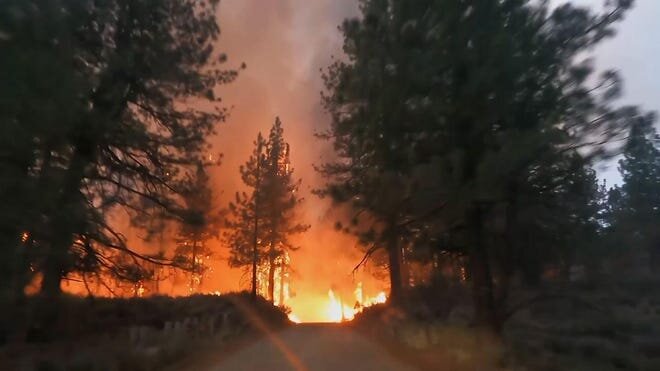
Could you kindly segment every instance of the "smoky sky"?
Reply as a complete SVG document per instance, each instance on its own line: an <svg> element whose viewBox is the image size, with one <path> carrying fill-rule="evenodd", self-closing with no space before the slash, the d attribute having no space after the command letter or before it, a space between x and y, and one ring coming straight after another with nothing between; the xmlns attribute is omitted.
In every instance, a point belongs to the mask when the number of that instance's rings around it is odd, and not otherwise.
<svg viewBox="0 0 660 371"><path fill-rule="evenodd" d="M358 5L356 0L222 0L219 11L219 20L222 33L217 48L228 55L228 66L246 65L235 82L223 87L219 92L225 105L232 108L230 118L218 128L218 136L212 140L216 150L223 153L223 165L213 173L214 189L222 194L219 201L225 204L232 199L235 192L243 189L238 167L245 162L254 148L253 142L259 132L266 136L277 115L283 121L285 139L291 144L291 158L295 176L302 179L302 193L305 199L298 215L301 221L311 225L311 229L303 236L296 238L299 250L292 255L293 280L292 289L295 295L290 304L302 320L313 320L314 306L326 301L328 288L344 286L348 296L357 280L371 281L372 291L383 290L369 277L359 278L352 275L352 268L362 258L353 238L335 231L333 227L336 218L329 203L311 194L311 190L319 187L323 182L312 167L331 156L331 146L315 138L314 133L325 129L329 121L321 108L320 95L323 85L319 69L327 67L332 61L332 57L341 54L342 38L337 28L345 18L358 15ZM295 308L307 308L306 314ZM227 249L220 243L218 249Z"/></svg>
<svg viewBox="0 0 660 371"><path fill-rule="evenodd" d="M327 126L327 119L321 110L319 92L323 88L319 69L328 66L333 55L341 55L341 36L337 28L344 18L358 16L358 0L222 0L219 17L223 34L218 46L230 56L230 63L246 62L247 68L236 82L222 91L226 103L233 106L232 117L221 129L216 145L225 155L226 163L222 171L235 172L240 161L246 158L251 142L259 130L266 132L277 114L283 119L286 132L294 150L294 162L301 176L305 174L308 186L314 186L318 180L311 170L311 164L329 151L329 146L314 139L313 133ZM656 70L656 61L660 56L660 29L656 21L660 15L660 0L636 0L634 7L617 27L617 37L606 41L592 52L599 70L616 69L624 80L624 95L619 103L640 105L644 110L660 110L660 78ZM597 164L601 175L611 183L620 183L615 161ZM573 0L574 4L600 9L605 0ZM238 188L238 177L222 177L229 181L226 190ZM552 0L553 5L562 4L563 0Z"/></svg>
<svg viewBox="0 0 660 371"><path fill-rule="evenodd" d="M660 27L657 21L660 16L660 0L635 0L633 9L626 16L623 22L617 25L617 35L598 46L593 52L597 68L602 71L612 69L617 71L623 79L623 95L618 103L622 105L638 105L642 109L648 111L660 111L660 72L657 67L660 56ZM621 183L621 178L617 169L618 157L613 160L603 163L596 164L596 168L602 178L606 179L609 185ZM605 0L574 0L573 4L590 6L594 9L600 9ZM552 4L561 4L567 1L552 0Z"/></svg>

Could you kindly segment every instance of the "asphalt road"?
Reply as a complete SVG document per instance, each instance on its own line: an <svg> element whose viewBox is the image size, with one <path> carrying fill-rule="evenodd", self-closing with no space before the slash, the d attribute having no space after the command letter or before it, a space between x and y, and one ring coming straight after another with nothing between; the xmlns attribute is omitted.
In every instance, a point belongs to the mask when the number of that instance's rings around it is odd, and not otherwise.
<svg viewBox="0 0 660 371"><path fill-rule="evenodd" d="M209 369L209 371L260 370L269 371L289 370L300 371L304 370L315 371L343 371L372 370L376 371L401 370L410 370L414 369L389 355L386 350L377 344L348 328L337 325L304 324L294 326L276 333L272 333L255 343L233 353Z"/></svg>

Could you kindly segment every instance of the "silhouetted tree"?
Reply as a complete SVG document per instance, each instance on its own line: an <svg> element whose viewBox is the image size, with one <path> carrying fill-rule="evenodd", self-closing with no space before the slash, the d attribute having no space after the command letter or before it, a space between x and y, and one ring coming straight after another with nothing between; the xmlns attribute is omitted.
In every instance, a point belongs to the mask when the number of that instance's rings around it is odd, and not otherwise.
<svg viewBox="0 0 660 371"><path fill-rule="evenodd" d="M303 199L298 195L299 188L302 181L293 179L293 168L290 161L290 145L284 140L282 124L278 116L270 132L265 153L265 169L263 187L263 207L266 224L265 242L268 247L268 299L274 302L275 280L275 273L279 268L280 274L280 284L284 278L284 274L289 261L288 252L298 249L290 240L290 236L305 232L310 226L299 222L299 217L296 213Z"/></svg>
<svg viewBox="0 0 660 371"><path fill-rule="evenodd" d="M331 129L323 136L332 141L339 159L319 167L329 182L320 193L352 207L360 218L351 223L363 242L373 246L367 254L384 247L390 258L391 302L401 301L401 249L411 232L430 230L437 235L451 235L450 240L466 254L474 298L476 323L500 332L502 314L496 291L506 298L506 287L496 287L496 282L506 282L513 269L496 263L513 259L516 234L515 221L520 213L522 189L528 187L538 168L564 162L580 149L587 160L605 154L603 143L622 134L631 117L640 115L633 107L613 108L611 102L619 92L618 76L612 72L603 73L602 81L594 86L589 84L593 69L591 60L580 60L581 54L615 32L611 26L622 18L632 1L607 2L604 14L595 14L588 9L566 4L550 10L548 3L519 0L465 2L456 0L392 1L365 0L361 2L362 19L345 21L341 29L348 60L335 62L324 76L328 91L323 101L332 118Z"/></svg>
<svg viewBox="0 0 660 371"><path fill-rule="evenodd" d="M177 244L174 260L181 266L190 272L189 290L194 293L200 285L208 267L205 262L213 253L208 245L208 241L218 236L219 231L221 214L214 206L213 192L209 183L209 177L204 167L199 164L194 175L191 179L191 184L187 191L182 195L187 209L185 216L180 224L176 239Z"/></svg>
<svg viewBox="0 0 660 371"><path fill-rule="evenodd" d="M247 192L236 192L235 201L229 204L229 218L226 223L227 230L223 235L230 249L229 265L235 267L250 267L251 277L251 296L256 300L258 283L257 281L258 267L264 258L264 246L265 215L261 207L264 198L263 190L266 162L265 153L266 143L260 132L254 144L254 151L246 163L240 167L242 181L251 190Z"/></svg>
<svg viewBox="0 0 660 371"><path fill-rule="evenodd" d="M631 128L630 135L624 149L624 158L619 161L619 170L623 179L623 184L619 187L612 189L610 196L610 202L612 209L612 217L611 221L615 239L626 249L639 249L648 253L651 272L657 270L660 263L660 152L655 143L659 139L652 124L654 120L650 116L647 120L641 119Z"/></svg>
<svg viewBox="0 0 660 371"><path fill-rule="evenodd" d="M227 224L229 230L224 234L231 250L230 265L235 266L251 266L252 278L252 295L256 297L258 284L257 279L259 267L265 267L267 274L267 295L269 300L274 301L275 281L276 270L280 269L281 277L288 264L288 252L298 248L290 241L290 236L306 231L310 226L298 222L296 212L302 200L297 193L302 180L294 180L289 155L289 145L284 141L281 121L277 118L271 130L267 141L259 134L254 144L256 149L247 162L240 170L244 184L251 189L250 193L237 193L235 201L228 206L232 216Z"/></svg>
<svg viewBox="0 0 660 371"><path fill-rule="evenodd" d="M183 218L185 213L178 196L187 190L186 173L202 160L207 147L206 139L225 117L225 111L216 107L215 86L233 81L237 72L217 68L226 58L213 51L219 32L215 11L217 2L192 0L75 2L37 0L32 2L10 1L1 10L2 47L10 52L5 71L21 92L3 108L2 120L15 127L16 147L3 160L2 171L15 172L17 183L31 186L16 201L28 207L19 209L15 220L6 223L19 230L8 231L2 246L14 246L22 231L28 232L36 251L32 266L43 275L41 293L50 297L57 297L61 291L60 280L82 265L129 280L134 275L132 266L143 261L172 264L170 259L157 261L130 248L122 234L115 230L108 218L120 207L136 217L148 211L136 206L146 199L174 218ZM194 100L211 102L209 111L185 104ZM41 107L25 116L33 104ZM33 78L25 78L30 71L37 72Z"/></svg>
<svg viewBox="0 0 660 371"><path fill-rule="evenodd" d="M60 1L37 1L33 2L7 1L0 8L0 55L0 77L3 82L0 87L0 200L4 206L0 216L0 300L4 300L10 291L15 298L22 297L25 284L32 278L31 263L35 262L37 254L42 257L49 252L44 240L45 226L44 214L49 211L47 204L57 196L57 188L51 182L62 177L65 155L68 149L67 132L72 131L72 120L86 113L85 102L78 98L92 88L91 81L86 81L74 59L79 42L89 42L88 53L98 52L93 35L75 35L73 31L89 27L91 20L80 2L70 2L64 11Z"/></svg>

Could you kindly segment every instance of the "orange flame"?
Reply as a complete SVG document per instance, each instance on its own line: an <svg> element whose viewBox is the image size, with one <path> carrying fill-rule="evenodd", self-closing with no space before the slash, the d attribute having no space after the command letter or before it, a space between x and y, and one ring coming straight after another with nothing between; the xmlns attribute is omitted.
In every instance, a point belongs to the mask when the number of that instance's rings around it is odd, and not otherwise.
<svg viewBox="0 0 660 371"><path fill-rule="evenodd" d="M385 292L380 292L372 297L365 297L361 281L354 290L355 301L350 300L346 301L337 293L331 289L327 293L327 302L321 305L322 309L320 316L325 322L336 322L336 323L353 320L357 314L362 312L364 309L374 305L386 302L387 298ZM300 319L295 313L291 313L288 318L293 322L300 323ZM352 307L348 303L356 303Z"/></svg>

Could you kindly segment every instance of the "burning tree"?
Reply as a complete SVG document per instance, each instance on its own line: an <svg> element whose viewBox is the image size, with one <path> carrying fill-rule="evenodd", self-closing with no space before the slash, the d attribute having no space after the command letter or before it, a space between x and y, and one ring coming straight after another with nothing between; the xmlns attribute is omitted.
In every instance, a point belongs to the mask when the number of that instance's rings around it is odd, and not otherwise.
<svg viewBox="0 0 660 371"><path fill-rule="evenodd" d="M261 191L263 180L265 158L264 153L265 141L260 132L254 144L255 148L251 156L246 163L240 167L241 178L244 184L253 191L249 192L236 192L235 201L229 204L229 210L230 216L226 223L227 230L224 234L224 238L230 249L229 265L235 267L249 267L251 272L251 294L254 299L257 295L258 267L262 258L263 216L260 211L262 195Z"/></svg>
<svg viewBox="0 0 660 371"><path fill-rule="evenodd" d="M251 287L252 295L256 296L259 285L259 271L265 271L267 277L265 285L268 299L275 302L276 278L279 278L279 303L283 304L285 285L283 281L287 275L287 271L290 259L287 253L299 248L291 243L289 236L307 231L309 226L298 222L295 211L302 200L297 194L302 180L293 180L293 169L290 163L290 146L284 141L281 120L277 118L266 141L260 133L255 142L255 150L247 162L240 170L244 184L252 189L251 193L237 193L235 200L229 207L231 217L227 224L229 231L224 235L231 250L230 265L238 267L250 266L252 275Z"/></svg>
<svg viewBox="0 0 660 371"><path fill-rule="evenodd" d="M213 193L209 185L209 177L203 165L198 163L196 172L187 191L182 195L187 208L187 216L180 224L176 240L175 261L190 273L190 279L189 288L190 292L195 292L200 285L203 277L208 268L205 262L212 253L206 242L216 237L220 219L220 214L213 206Z"/></svg>

